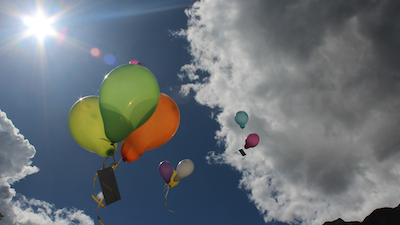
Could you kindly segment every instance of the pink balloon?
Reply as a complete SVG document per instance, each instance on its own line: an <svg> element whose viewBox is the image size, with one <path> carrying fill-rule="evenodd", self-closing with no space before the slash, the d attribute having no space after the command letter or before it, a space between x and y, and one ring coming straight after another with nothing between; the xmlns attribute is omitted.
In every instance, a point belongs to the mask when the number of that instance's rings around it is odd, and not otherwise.
<svg viewBox="0 0 400 225"><path fill-rule="evenodd" d="M140 62L136 59L134 59L130 61L129 64L137 64Z"/></svg>
<svg viewBox="0 0 400 225"><path fill-rule="evenodd" d="M144 67L145 67L145 64L141 62L140 62L136 59L132 59L134 60L129 61L129 64L135 64L140 65Z"/></svg>
<svg viewBox="0 0 400 225"><path fill-rule="evenodd" d="M253 133L251 134L249 134L245 141L246 141L245 148L246 149L257 146L259 142L259 136L257 134Z"/></svg>

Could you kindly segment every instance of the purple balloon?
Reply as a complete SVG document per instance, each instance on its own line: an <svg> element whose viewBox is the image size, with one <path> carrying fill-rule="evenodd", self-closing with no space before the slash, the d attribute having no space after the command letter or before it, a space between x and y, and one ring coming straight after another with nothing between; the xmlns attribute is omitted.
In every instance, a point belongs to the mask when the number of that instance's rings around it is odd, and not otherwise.
<svg viewBox="0 0 400 225"><path fill-rule="evenodd" d="M170 182L170 179L173 173L173 165L168 161L164 161L160 162L158 169L161 176L167 184L168 183Z"/></svg>
<svg viewBox="0 0 400 225"><path fill-rule="evenodd" d="M249 149L248 148L257 146L259 142L259 136L257 134L253 133L251 135L250 133L246 139L245 149Z"/></svg>

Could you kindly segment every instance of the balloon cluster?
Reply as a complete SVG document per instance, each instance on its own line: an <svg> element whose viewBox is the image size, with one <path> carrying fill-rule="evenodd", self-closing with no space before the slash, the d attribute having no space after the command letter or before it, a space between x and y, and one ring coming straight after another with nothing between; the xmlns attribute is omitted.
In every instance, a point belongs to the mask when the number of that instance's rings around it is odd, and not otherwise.
<svg viewBox="0 0 400 225"><path fill-rule="evenodd" d="M122 142L121 149L121 160L131 162L137 160L145 151L159 147L167 142L176 134L180 121L180 114L177 104L168 96L160 92L156 78L139 60L132 60L128 63L115 68L106 75L101 85L98 96L92 95L81 98L71 106L68 121L70 132L75 141L83 148L106 158L103 164L103 168L96 173L95 180L98 175L106 204L109 204L120 199L119 195L113 197L118 190L113 172L118 165L114 157L118 142ZM109 156L113 157L114 161L109 168L104 165ZM102 203L103 198L99 201L93 194L93 197L101 206L105 207ZM178 177L182 178L186 175L184 169Z"/></svg>
<svg viewBox="0 0 400 225"><path fill-rule="evenodd" d="M168 161L164 161L160 162L158 169L161 176L164 180L166 184L170 188L175 187L173 186L179 185L178 184L182 178L184 178L188 176L193 172L194 168L194 163L189 159L185 159L183 160L182 160L178 163L176 171L173 169L173 165Z"/></svg>
<svg viewBox="0 0 400 225"><path fill-rule="evenodd" d="M178 129L180 118L179 110L175 102L167 95L159 92L159 87L155 77L143 64L136 60L131 60L129 64L122 65L112 70L104 79L100 87L99 96L87 96L79 99L71 108L68 121L71 134L75 141L83 148L104 157L114 156L116 148L116 143L123 141L121 148L121 155L123 160L130 162L137 160L145 151L159 147L169 141L174 135Z"/></svg>
<svg viewBox="0 0 400 225"><path fill-rule="evenodd" d="M176 171L173 169L173 165L168 161L164 161L160 162L159 167L158 166L159 173L164 180L165 181L164 192L164 197L167 202L167 198L167 197L169 189L179 184L180 180L188 176L193 172L194 168L194 163L189 159L183 159L178 163ZM174 212L167 207L167 203L166 201L165 205L167 208L170 212Z"/></svg>
<svg viewBox="0 0 400 225"><path fill-rule="evenodd" d="M260 140L258 135L255 133L250 133L245 140L245 143L244 148L246 149L254 147L258 145L259 141ZM247 113L243 111L240 111L236 113L235 118L236 123L242 128L242 132L249 119L248 115ZM244 157L246 154L243 149L240 149L239 151Z"/></svg>
<svg viewBox="0 0 400 225"><path fill-rule="evenodd" d="M101 206L105 207L102 202L104 198L106 205L120 199L119 193L114 174L114 170L122 160L130 162L137 160L145 151L162 146L174 136L179 126L180 120L179 110L174 100L164 93L160 93L157 81L153 74L147 69L143 63L135 59L126 64L115 68L105 76L100 88L98 96L92 95L81 98L72 105L69 114L68 123L71 134L75 141L83 148L106 158L103 164L103 168L96 173L95 178L99 177L103 193L101 200L92 195L93 199ZM194 171L194 164L189 158L180 161L175 172L171 163L164 161L159 164L159 172L164 179L168 190L178 184L182 178L189 176ZM121 149L122 158L117 164L114 157L118 142L122 142ZM113 157L114 161L109 168L104 165L109 156ZM99 222L103 224L99 217Z"/></svg>

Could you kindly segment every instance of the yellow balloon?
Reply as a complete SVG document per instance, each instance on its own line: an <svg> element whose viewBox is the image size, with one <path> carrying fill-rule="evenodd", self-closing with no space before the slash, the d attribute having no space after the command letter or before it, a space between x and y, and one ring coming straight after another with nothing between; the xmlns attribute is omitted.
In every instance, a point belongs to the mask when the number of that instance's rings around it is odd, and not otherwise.
<svg viewBox="0 0 400 225"><path fill-rule="evenodd" d="M168 184L169 188L171 188L179 184L180 181L174 181L174 177L176 176L177 172L174 170L169 183Z"/></svg>
<svg viewBox="0 0 400 225"><path fill-rule="evenodd" d="M115 143L115 148L107 138L105 134L103 120L100 111L99 104L99 100L98 96L87 96L82 98L81 98L74 104L70 110L69 115L68 121L70 132L75 141L83 148L91 152L94 152L101 156L105 157L113 154L116 147Z"/></svg>

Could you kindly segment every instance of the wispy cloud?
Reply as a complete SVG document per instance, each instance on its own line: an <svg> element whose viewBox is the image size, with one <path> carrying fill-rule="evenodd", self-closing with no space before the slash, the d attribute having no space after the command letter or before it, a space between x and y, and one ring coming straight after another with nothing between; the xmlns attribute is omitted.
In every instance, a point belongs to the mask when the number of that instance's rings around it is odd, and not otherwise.
<svg viewBox="0 0 400 225"><path fill-rule="evenodd" d="M54 205L46 202L34 199L27 199L21 194L17 194L15 190L11 186L13 183L22 179L28 175L38 172L40 170L35 166L31 166L32 162L31 160L34 156L36 152L35 148L23 137L8 118L4 112L0 111L0 213L5 216L1 219L1 224L10 225L18 224L19 225L35 225L66 224L78 224L93 225L94 221L81 210L73 209L56 209Z"/></svg>
<svg viewBox="0 0 400 225"><path fill-rule="evenodd" d="M377 207L393 207L399 204L399 188L400 132L400 67L399 60L400 14L394 13L400 9L400 3L396 1L276 1L204 0L196 3L187 11L189 28L179 33L187 37L193 59L192 63L183 67L180 77L187 80L186 88L192 88L196 93L196 99L199 103L222 110L216 118L221 125L215 136L225 144L225 151L220 154L210 152L208 159L231 165L242 173L241 186L249 192L249 197L263 214L266 221L276 220L309 224L319 224L340 217L347 221L361 220ZM256 132L260 137L260 143L256 148L248 150L244 158L236 151L244 145L241 130L234 120L235 112L245 110L251 117L244 130L245 134Z"/></svg>

